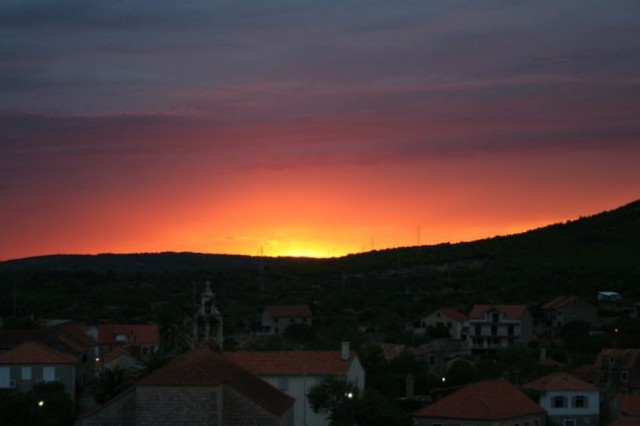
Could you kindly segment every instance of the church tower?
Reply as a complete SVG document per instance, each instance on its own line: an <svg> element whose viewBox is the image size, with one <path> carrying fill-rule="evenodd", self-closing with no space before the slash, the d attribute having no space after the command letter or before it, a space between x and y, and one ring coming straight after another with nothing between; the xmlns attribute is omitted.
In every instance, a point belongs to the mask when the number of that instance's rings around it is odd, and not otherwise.
<svg viewBox="0 0 640 426"><path fill-rule="evenodd" d="M193 326L193 331L192 348L196 348L200 346L207 345L222 350L223 348L223 326L222 315L214 303L215 295L211 290L209 281L206 281L206 288L202 293L200 306L194 315Z"/></svg>

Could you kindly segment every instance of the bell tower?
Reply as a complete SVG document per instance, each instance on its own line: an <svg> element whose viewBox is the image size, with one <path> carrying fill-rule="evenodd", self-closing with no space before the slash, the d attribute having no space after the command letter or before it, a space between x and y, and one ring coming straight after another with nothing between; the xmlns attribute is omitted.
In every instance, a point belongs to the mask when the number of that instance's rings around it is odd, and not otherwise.
<svg viewBox="0 0 640 426"><path fill-rule="evenodd" d="M201 302L199 307L194 315L193 324L192 348L196 348L200 346L207 345L222 350L223 348L223 323L222 316L215 304L215 295L211 290L209 281L207 281L205 290L201 294Z"/></svg>

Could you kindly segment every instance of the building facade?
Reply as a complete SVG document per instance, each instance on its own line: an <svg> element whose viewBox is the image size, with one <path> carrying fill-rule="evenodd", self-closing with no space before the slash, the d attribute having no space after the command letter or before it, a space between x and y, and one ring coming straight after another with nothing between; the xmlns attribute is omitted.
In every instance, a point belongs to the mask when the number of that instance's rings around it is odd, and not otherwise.
<svg viewBox="0 0 640 426"><path fill-rule="evenodd" d="M533 337L533 319L527 305L475 305L469 315L468 319L470 351L474 354L492 354L515 343L528 343Z"/></svg>

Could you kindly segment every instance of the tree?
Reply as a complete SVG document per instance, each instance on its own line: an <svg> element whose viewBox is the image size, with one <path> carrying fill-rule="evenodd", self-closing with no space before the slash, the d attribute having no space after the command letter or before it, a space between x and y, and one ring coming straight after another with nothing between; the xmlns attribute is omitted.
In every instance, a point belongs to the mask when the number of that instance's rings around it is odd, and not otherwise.
<svg viewBox="0 0 640 426"><path fill-rule="evenodd" d="M309 390L308 397L309 402L314 412L327 414L330 422L329 426L342 426L353 425L355 421L353 406L354 400L358 398L359 389L356 386L344 379L330 377L321 383L313 387Z"/></svg>
<svg viewBox="0 0 640 426"><path fill-rule="evenodd" d="M64 426L73 424L74 414L74 408L73 403L63 384L59 382L45 382L36 384L30 392L22 393L13 390L0 394L0 424L10 426Z"/></svg>
<svg viewBox="0 0 640 426"><path fill-rule="evenodd" d="M312 408L315 412L325 413L328 417L330 426L350 426L354 425L365 426L384 426L388 425L403 426L409 426L413 423L411 416L391 400L374 390L365 390L361 395L356 387L345 379L329 378L319 385L312 387L309 392L308 398Z"/></svg>

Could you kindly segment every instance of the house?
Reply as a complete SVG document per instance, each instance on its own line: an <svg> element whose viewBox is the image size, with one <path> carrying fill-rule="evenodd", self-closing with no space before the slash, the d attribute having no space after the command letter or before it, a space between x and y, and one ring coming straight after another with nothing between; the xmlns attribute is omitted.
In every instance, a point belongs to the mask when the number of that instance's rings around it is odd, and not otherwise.
<svg viewBox="0 0 640 426"><path fill-rule="evenodd" d="M533 319L527 305L475 305L468 316L469 336L470 349L473 354L490 354L517 342L527 344L533 337Z"/></svg>
<svg viewBox="0 0 640 426"><path fill-rule="evenodd" d="M55 327L30 330L0 330L0 352L12 349L27 341L37 342L57 351L71 356L76 359L76 379L79 386L84 386L95 376L97 367L96 363L97 343L89 334L89 327L83 324L66 322Z"/></svg>
<svg viewBox="0 0 640 426"><path fill-rule="evenodd" d="M111 370L120 369L131 372L139 372L145 368L145 364L139 358L135 357L122 347L119 346L104 354L101 360L101 370L107 369Z"/></svg>
<svg viewBox="0 0 640 426"><path fill-rule="evenodd" d="M566 325L573 322L583 322L587 323L591 326L597 325L598 321L598 309L593 305L578 296L559 296L542 306L543 311L547 322L546 324L549 335L555 335Z"/></svg>
<svg viewBox="0 0 640 426"><path fill-rule="evenodd" d="M413 414L415 425L438 426L544 426L544 410L517 388L504 379L473 383L435 402L420 409Z"/></svg>
<svg viewBox="0 0 640 426"><path fill-rule="evenodd" d="M557 426L598 426L600 417L600 393L598 387L568 373L561 372L548 375L526 384L522 387L540 392L539 404L544 409L548 416Z"/></svg>
<svg viewBox="0 0 640 426"><path fill-rule="evenodd" d="M154 425L161 426L186 425L216 426L220 425L239 426L244 425L293 426L292 408L294 400L232 362L228 358L206 346L202 346L180 356L136 383L131 389L119 395L100 408L79 418L76 422L76 426L100 426L112 424L122 426Z"/></svg>
<svg viewBox="0 0 640 426"><path fill-rule="evenodd" d="M36 341L26 341L11 349L0 353L0 389L16 389L21 392L29 392L37 382L60 381L73 400L76 396L76 368L77 358L71 355L60 352Z"/></svg>
<svg viewBox="0 0 640 426"><path fill-rule="evenodd" d="M364 389L365 383L365 372L356 354L349 350L349 345L345 341L341 351L288 351L266 352L226 352L225 355L234 362L289 395L295 399L294 416L294 425L301 425L316 426L325 425L327 420L323 414L313 412L307 399L307 395L311 387L321 383L328 377L342 377L355 385L360 389Z"/></svg>
<svg viewBox="0 0 640 426"><path fill-rule="evenodd" d="M594 363L593 368L594 380L603 386L612 387L615 393L621 392L628 393L635 389L636 385L640 380L640 349L603 349L598 355Z"/></svg>
<svg viewBox="0 0 640 426"><path fill-rule="evenodd" d="M308 305L270 305L265 307L262 317L262 330L268 334L283 334L289 325L296 324L306 324L310 326L312 325L312 312Z"/></svg>
<svg viewBox="0 0 640 426"><path fill-rule="evenodd" d="M127 348L130 353L134 355L146 356L154 353L158 351L160 344L159 324L99 324L97 332L97 340L104 354L115 347L120 346Z"/></svg>
<svg viewBox="0 0 640 426"><path fill-rule="evenodd" d="M445 307L437 310L421 320L418 328L414 330L414 333L419 334L426 334L430 328L446 330L451 338L463 340L466 338L466 324L467 316L452 308Z"/></svg>

